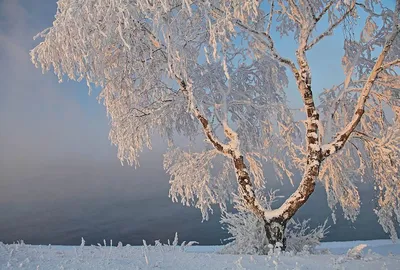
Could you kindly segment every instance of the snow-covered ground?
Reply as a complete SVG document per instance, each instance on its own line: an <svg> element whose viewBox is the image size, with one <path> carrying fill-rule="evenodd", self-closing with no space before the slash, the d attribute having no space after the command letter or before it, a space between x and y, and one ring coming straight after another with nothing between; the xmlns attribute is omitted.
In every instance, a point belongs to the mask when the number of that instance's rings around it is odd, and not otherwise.
<svg viewBox="0 0 400 270"><path fill-rule="evenodd" d="M341 242L323 243L318 249L320 254L314 255L305 252L296 255L290 254L274 254L262 256L238 255L224 255L216 253L222 247L216 246L195 246L183 248L170 246L122 246L121 243L118 247L104 246L48 246L38 246L22 244L0 244L0 269L44 269L48 270L63 269L182 269L204 269L208 270L215 269L360 269L367 270L372 269L376 270L385 269L400 269L400 244L394 244L389 240L376 240L372 241ZM367 245L360 254L357 250L363 248L363 245ZM353 252L348 252L350 248Z"/></svg>

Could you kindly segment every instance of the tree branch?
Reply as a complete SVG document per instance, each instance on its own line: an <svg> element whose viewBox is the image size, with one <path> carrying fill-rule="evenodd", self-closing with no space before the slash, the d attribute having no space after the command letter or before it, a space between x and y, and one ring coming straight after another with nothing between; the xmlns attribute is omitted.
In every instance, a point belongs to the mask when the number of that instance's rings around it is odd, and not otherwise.
<svg viewBox="0 0 400 270"><path fill-rule="evenodd" d="M364 5L366 4L356 2L356 5L359 6L364 9L364 11L370 14L371 16L378 17L382 16L382 14L378 14L376 13L366 6Z"/></svg>
<svg viewBox="0 0 400 270"><path fill-rule="evenodd" d="M203 128L204 133L208 139L215 148L216 149L222 153L226 155L230 154L228 145L224 144L221 142L219 140L215 135L210 125L208 120L204 117L198 108L193 102L191 95L188 89L187 90L187 85L185 81L179 78L177 78L178 81L180 85L182 93L188 98L190 104L189 105L190 108L195 117L199 120Z"/></svg>
<svg viewBox="0 0 400 270"><path fill-rule="evenodd" d="M385 64L380 67L380 68L382 71L393 66L400 65L400 58L397 59L392 61Z"/></svg>
<svg viewBox="0 0 400 270"><path fill-rule="evenodd" d="M287 10L285 6L282 1L280 1L278 0L278 3L282 10L288 17L289 18L294 22L300 24L301 24L301 23L298 18L295 18L295 16Z"/></svg>
<svg viewBox="0 0 400 270"><path fill-rule="evenodd" d="M319 114L315 106L311 84L311 72L306 55L306 48L310 30L306 24L300 25L301 29L299 40L299 46L296 52L296 56L299 67L299 72L295 73L295 77L298 89L302 97L307 118L306 122L306 132L307 154L305 170L301 182L296 190L281 206L278 211L283 219L287 220L291 218L297 211L309 198L315 189L315 180L318 175L321 162L321 151L318 133L319 133Z"/></svg>
<svg viewBox="0 0 400 270"><path fill-rule="evenodd" d="M262 43L267 47L268 47L270 51L272 56L281 63L287 66L291 69L294 74L298 74L298 71L294 63L290 59L282 57L277 51L274 45L273 40L269 33L271 25L273 15L274 7L274 1L272 1L270 14L269 21L266 32L262 32L258 31L247 25L243 22L237 18L234 22L237 26L250 33L255 37ZM223 16L223 11L216 7L212 5L214 11L217 16ZM266 39L267 41L263 40Z"/></svg>
<svg viewBox="0 0 400 270"><path fill-rule="evenodd" d="M359 123L364 113L364 107L367 100L369 96L371 90L378 76L379 72L383 70L382 66L384 59L400 31L400 24L395 24L392 32L387 39L383 49L376 62L362 90L355 109L352 119L335 138L332 142L323 146L322 154L324 158L325 158L343 148L344 145L348 139ZM397 12L400 8L399 0L395 11Z"/></svg>
<svg viewBox="0 0 400 270"><path fill-rule="evenodd" d="M181 90L188 99L190 103L189 105L192 112L202 125L204 133L215 149L232 159L235 169L236 169L237 181L239 185L239 192L243 201L255 215L262 219L266 225L268 221L266 219L265 214L266 210L258 200L255 194L252 182L251 182L247 167L244 161L244 157L241 154L238 148L239 146L239 140L236 133L228 126L226 121L222 123L225 135L230 139L230 144L224 144L220 142L213 132L208 121L201 113L195 104L193 104L193 99L192 94L188 88L185 81L177 77L180 84Z"/></svg>
<svg viewBox="0 0 400 270"><path fill-rule="evenodd" d="M305 50L309 50L310 49L321 40L327 36L330 35L333 30L354 10L355 6L355 2L353 2L350 7L338 20L328 27L328 29L323 33L317 37L306 46Z"/></svg>
<svg viewBox="0 0 400 270"><path fill-rule="evenodd" d="M315 19L315 21L316 23L320 21L321 19L333 4L334 2L335 1L331 0L325 7L321 12Z"/></svg>
<svg viewBox="0 0 400 270"><path fill-rule="evenodd" d="M374 137L372 137L363 132L355 130L354 129L353 134L360 137L365 138L372 141L376 140L376 138Z"/></svg>
<svg viewBox="0 0 400 270"><path fill-rule="evenodd" d="M314 10L312 6L309 1L310 0L305 0L305 2L307 6L307 7L309 10L312 17L314 21L317 21Z"/></svg>
<svg viewBox="0 0 400 270"><path fill-rule="evenodd" d="M305 19L303 14L302 13L294 0L288 0L292 13L294 16L294 17L299 24L304 23Z"/></svg>

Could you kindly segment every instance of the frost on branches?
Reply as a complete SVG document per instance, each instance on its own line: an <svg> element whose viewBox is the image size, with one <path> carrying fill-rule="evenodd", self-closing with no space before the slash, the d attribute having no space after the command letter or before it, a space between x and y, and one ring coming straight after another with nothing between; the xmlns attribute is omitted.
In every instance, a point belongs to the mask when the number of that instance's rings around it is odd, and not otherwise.
<svg viewBox="0 0 400 270"><path fill-rule="evenodd" d="M234 213L223 212L221 220L223 227L232 236L225 241L231 240L221 251L222 253L235 254L268 254L275 251L280 252L281 247L281 243L276 243L275 247L270 244L265 232L265 228L263 222L252 213L245 210L245 206L241 205L239 200L236 205L238 212ZM316 252L315 248L320 244L320 240L324 238L328 232L327 220L324 224L318 226L317 228L311 229L309 225L309 220L305 220L301 222L291 219L288 223L285 232L285 241L286 251L293 253L304 252ZM269 191L266 196L260 195L260 199L265 207L269 210L272 210L272 205L280 197L276 195L277 190L274 191Z"/></svg>
<svg viewBox="0 0 400 270"><path fill-rule="evenodd" d="M259 1L255 0L59 0L54 25L37 35L43 40L31 53L33 62L44 71L53 70L61 82L66 77L72 80L85 80L90 90L94 85L102 90L97 98L104 104L111 119L110 139L118 148L118 159L131 165L137 165L140 152L145 148L151 148L153 137L161 136L168 141L169 151L165 155L164 167L171 175L171 199L199 208L206 220L213 204L217 204L223 209L236 195L243 210L252 213L262 224L269 244L283 243L287 223L313 192L317 179L323 183L328 194L328 203L333 209L338 203L343 207L346 217L354 219L359 211L359 196L355 182L364 178L375 182L378 192L379 202L375 210L384 229L395 238L395 219L400 220L399 147L399 128L400 106L399 102L400 4L397 0L394 7L387 7L379 1L281 0ZM344 55L342 62L346 79L343 83L324 91L317 103L306 53L329 35L340 33L337 29L344 29ZM291 180L295 172L301 172L303 176L297 189L277 210L264 207L262 196L266 183L262 168L267 162L272 164L279 178L287 177ZM303 102L304 122L295 121L293 111L289 108L285 92L289 77L294 79ZM275 45L272 33L289 36L297 48L289 58L283 57ZM204 151L200 152L190 148L178 148L174 142L177 134L193 139L204 136Z"/></svg>

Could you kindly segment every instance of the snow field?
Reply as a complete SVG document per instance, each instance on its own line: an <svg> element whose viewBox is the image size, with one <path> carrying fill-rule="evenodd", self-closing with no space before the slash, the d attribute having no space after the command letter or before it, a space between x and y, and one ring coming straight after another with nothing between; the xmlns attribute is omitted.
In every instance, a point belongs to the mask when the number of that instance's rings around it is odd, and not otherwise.
<svg viewBox="0 0 400 270"><path fill-rule="evenodd" d="M110 246L111 242L86 247L83 240L81 246L43 246L27 245L23 243L11 244L0 244L0 269L43 269L47 270L64 269L120 269L205 269L209 270L214 269L313 269L361 269L365 270L392 269L400 269L400 244L394 244L389 240L376 240L372 241L341 242L322 243L318 250L319 255L306 252L296 254L275 252L277 253L262 256L242 255L230 255L217 253L221 246L183 246L163 245L159 244L155 246L134 246L118 244L118 246Z"/></svg>

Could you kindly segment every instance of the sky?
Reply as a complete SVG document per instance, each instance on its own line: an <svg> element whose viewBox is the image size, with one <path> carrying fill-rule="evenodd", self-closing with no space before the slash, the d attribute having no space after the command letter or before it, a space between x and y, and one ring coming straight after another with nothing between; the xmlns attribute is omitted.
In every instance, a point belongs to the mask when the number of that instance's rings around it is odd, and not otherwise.
<svg viewBox="0 0 400 270"><path fill-rule="evenodd" d="M207 243L213 235L208 233L219 230L218 217L214 217L210 222L202 223L200 211L172 203L168 197L168 177L162 168L162 155L166 147L161 141L156 141L152 151L145 151L140 160L141 166L137 169L127 166L122 167L117 157L116 148L108 141L109 121L102 105L96 101L96 91L89 96L86 84L69 81L59 84L55 75L51 73L43 74L30 61L29 50L39 43L31 38L45 28L51 26L56 10L56 0L0 0L0 241L14 241L20 239L33 243L80 243L80 237L94 231L99 235L106 233L106 237L122 237L132 233L153 235L155 239L171 235L179 228L185 237L190 237L190 230L204 231L203 238ZM340 60L342 55L340 38L331 38L316 46L309 56L314 79L313 86L318 92L343 78ZM313 213L317 220L324 220L329 214L323 192L319 190L320 195L314 196L314 204L322 201L318 215L311 204L302 213ZM288 94L295 107L301 103L292 82ZM284 56L291 50L288 42L280 41L276 44ZM189 228L183 226L189 219L194 219ZM64 231L69 233L69 238L62 239ZM374 219L371 214L360 219ZM343 221L342 226L355 227ZM97 241L99 237L93 236L92 241Z"/></svg>

